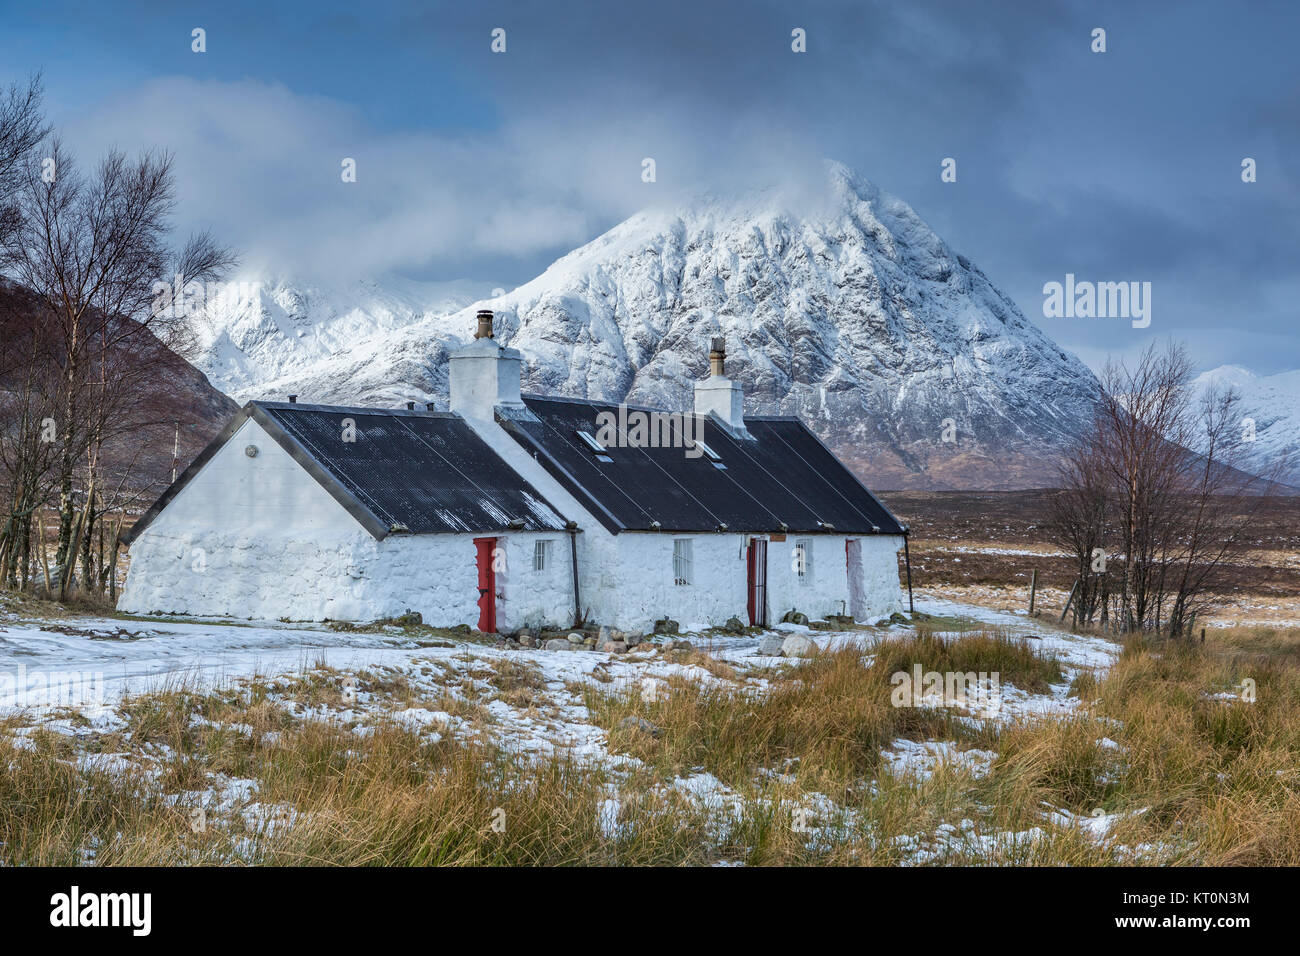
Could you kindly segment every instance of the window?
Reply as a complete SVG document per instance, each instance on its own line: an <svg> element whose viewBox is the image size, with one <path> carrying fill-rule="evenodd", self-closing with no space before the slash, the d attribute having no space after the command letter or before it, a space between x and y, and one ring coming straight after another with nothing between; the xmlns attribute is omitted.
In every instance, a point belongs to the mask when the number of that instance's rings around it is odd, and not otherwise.
<svg viewBox="0 0 1300 956"><path fill-rule="evenodd" d="M607 453L607 449L589 432L580 430L575 433L593 453L598 461L607 462L611 462L612 460Z"/></svg>
<svg viewBox="0 0 1300 956"><path fill-rule="evenodd" d="M537 540L535 543L534 556L534 572L542 572L547 570L551 563L552 558L553 540Z"/></svg>
<svg viewBox="0 0 1300 956"><path fill-rule="evenodd" d="M693 579L693 541L689 539L674 539L673 561L674 583L679 586L690 585Z"/></svg>
<svg viewBox="0 0 1300 956"><path fill-rule="evenodd" d="M800 584L805 585L811 582L813 573L813 539L806 538L797 540L793 552L792 564Z"/></svg>

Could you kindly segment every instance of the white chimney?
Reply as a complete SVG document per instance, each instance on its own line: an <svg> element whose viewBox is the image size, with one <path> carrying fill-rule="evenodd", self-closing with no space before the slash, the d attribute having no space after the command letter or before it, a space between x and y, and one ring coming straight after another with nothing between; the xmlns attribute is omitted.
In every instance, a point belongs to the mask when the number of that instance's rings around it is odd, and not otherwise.
<svg viewBox="0 0 1300 956"><path fill-rule="evenodd" d="M701 415L714 415L733 432L743 437L748 437L744 422L743 390L740 385L725 377L725 338L715 336L711 341L711 347L709 355L710 375L706 380L695 384L695 413Z"/></svg>
<svg viewBox="0 0 1300 956"><path fill-rule="evenodd" d="M477 327L474 341L451 354L449 370L450 410L466 418L492 420L497 406L523 408L520 395L521 355L519 351L497 345L493 336L493 313L489 310L480 310L477 315Z"/></svg>

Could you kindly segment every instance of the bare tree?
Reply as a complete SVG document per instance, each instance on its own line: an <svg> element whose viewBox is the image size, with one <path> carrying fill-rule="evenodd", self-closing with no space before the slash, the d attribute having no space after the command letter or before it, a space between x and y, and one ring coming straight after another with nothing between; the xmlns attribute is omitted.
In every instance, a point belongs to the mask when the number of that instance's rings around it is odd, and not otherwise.
<svg viewBox="0 0 1300 956"><path fill-rule="evenodd" d="M1096 612L1117 631L1144 631L1180 636L1190 631L1196 615L1210 606L1249 544L1248 531L1260 508L1280 486L1276 479L1285 466L1279 461L1267 476L1256 476L1244 467L1245 450L1240 434L1240 400L1234 391L1210 387L1197 399L1192 386L1192 366L1183 347L1150 345L1133 366L1109 362L1101 376L1102 391L1092 420L1062 465L1062 489L1056 498L1051 525L1055 540L1074 555L1079 568L1075 622L1092 623Z"/></svg>
<svg viewBox="0 0 1300 956"><path fill-rule="evenodd" d="M184 283L217 281L236 258L205 234L194 236L180 249L169 247L170 219L175 207L173 160L168 154L146 153L134 161L117 151L109 153L90 174L83 174L57 137L40 160L29 155L21 170L16 204L19 220L5 247L14 277L35 293L56 347L55 361L60 371L55 417L60 455L56 466L60 516L56 562L61 569L61 590L65 588L77 555L77 537L88 534L96 512L102 446L130 399L132 384L148 374L147 359L189 344L187 315L159 296L157 289L177 274ZM84 505L78 515L75 486L79 463L85 465Z"/></svg>
<svg viewBox="0 0 1300 956"><path fill-rule="evenodd" d="M22 169L31 151L48 134L41 111L42 89L40 74L30 78L25 87L14 84L0 91L0 256L21 219L18 205L13 199L20 181ZM0 258L0 268L5 264Z"/></svg>

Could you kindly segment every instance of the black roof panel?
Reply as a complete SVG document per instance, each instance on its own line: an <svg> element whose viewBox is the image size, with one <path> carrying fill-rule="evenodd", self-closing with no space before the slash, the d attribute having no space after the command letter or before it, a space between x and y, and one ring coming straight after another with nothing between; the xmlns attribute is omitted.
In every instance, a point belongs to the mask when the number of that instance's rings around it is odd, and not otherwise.
<svg viewBox="0 0 1300 956"><path fill-rule="evenodd" d="M387 527L400 525L414 533L503 531L522 520L522 530L561 530L567 520L481 440L464 420L448 413L410 412L260 402L256 404L328 474ZM355 441L343 441L345 419L353 422Z"/></svg>
<svg viewBox="0 0 1300 956"><path fill-rule="evenodd" d="M725 469L717 468L707 456L686 457L683 438L678 447L607 447L608 461L600 461L578 435L579 430L599 434L599 413L618 414L618 405L527 395L523 401L532 415L497 415L503 427L610 530L716 531L722 525L735 532L830 532L850 534L903 533L898 521L800 420L792 418L746 418L752 440L737 439L711 419L704 419L702 439L719 457Z"/></svg>

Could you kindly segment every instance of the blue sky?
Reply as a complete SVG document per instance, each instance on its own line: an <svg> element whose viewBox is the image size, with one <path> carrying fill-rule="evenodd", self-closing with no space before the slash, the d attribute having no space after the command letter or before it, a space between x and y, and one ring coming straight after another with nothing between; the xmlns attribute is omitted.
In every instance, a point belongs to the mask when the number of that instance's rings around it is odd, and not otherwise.
<svg viewBox="0 0 1300 956"><path fill-rule="evenodd" d="M308 275L385 274L515 285L639 208L708 189L721 192L813 175L823 156L842 161L912 205L954 248L970 257L1056 340L1095 366L1108 354L1130 354L1156 336L1184 338L1203 367L1232 362L1265 373L1300 367L1300 59L1300 4L1267 2L931 3L470 3L3 3L0 21L0 83L44 70L49 116L84 160L108 148L165 147L176 153L181 191L180 227L208 226L241 250L248 265ZM1120 320L1044 319L1042 285L1068 273L1087 280L1152 282L1152 324L1141 331ZM340 186L341 156L358 159L358 183ZM957 183L939 181L942 158L958 159ZM656 157L658 182L640 182L640 160ZM790 31L807 30L807 54L790 52ZM506 29L507 53L491 53L491 29ZM1241 182L1242 158L1257 160L1258 182ZM1107 53L1089 50L1094 27L1107 30ZM206 30L207 52L191 52L193 28Z"/></svg>

